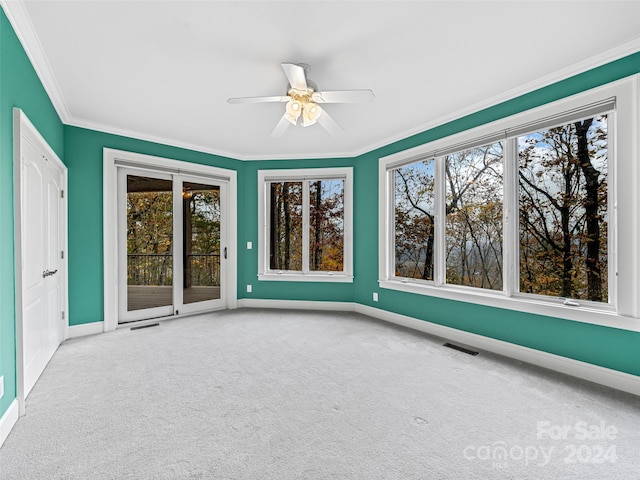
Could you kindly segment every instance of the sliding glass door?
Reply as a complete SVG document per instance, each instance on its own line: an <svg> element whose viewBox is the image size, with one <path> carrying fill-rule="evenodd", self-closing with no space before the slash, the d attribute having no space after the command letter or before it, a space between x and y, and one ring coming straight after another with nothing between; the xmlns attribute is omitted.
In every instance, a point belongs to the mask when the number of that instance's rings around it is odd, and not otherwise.
<svg viewBox="0 0 640 480"><path fill-rule="evenodd" d="M221 219L220 186L184 181L182 185L183 216L182 229L182 294L183 308L190 310L190 305L220 299L221 280Z"/></svg>
<svg viewBox="0 0 640 480"><path fill-rule="evenodd" d="M220 260L226 253L222 246L224 235L223 206L224 182L205 178L132 169L120 168L118 176L119 268L119 323L190 313L223 307L222 283L224 263Z"/></svg>

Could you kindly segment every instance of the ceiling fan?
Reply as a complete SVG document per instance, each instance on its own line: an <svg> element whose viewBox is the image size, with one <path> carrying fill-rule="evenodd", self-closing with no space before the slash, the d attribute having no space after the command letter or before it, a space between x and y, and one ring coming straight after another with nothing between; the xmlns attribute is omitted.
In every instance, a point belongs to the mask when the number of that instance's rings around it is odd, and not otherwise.
<svg viewBox="0 0 640 480"><path fill-rule="evenodd" d="M359 90L325 91L318 91L314 83L307 78L308 66L303 64L283 63L281 65L288 80L289 84L285 95L279 96L246 97L238 98L229 98L228 103L232 104L277 102L286 103L285 112L272 132L271 137L279 137L283 135L289 125L298 125L299 119L301 126L306 127L318 123L333 136L339 136L344 130L319 104L330 103L368 103L373 101L374 95L372 91L367 89Z"/></svg>

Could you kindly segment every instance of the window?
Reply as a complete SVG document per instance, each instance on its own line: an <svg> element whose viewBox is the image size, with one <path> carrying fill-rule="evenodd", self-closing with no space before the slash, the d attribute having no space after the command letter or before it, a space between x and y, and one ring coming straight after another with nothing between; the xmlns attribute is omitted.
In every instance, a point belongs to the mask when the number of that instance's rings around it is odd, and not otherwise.
<svg viewBox="0 0 640 480"><path fill-rule="evenodd" d="M504 257L503 245L504 217L503 211L504 181L503 169L505 144L517 145L519 261L518 292L607 303L608 224L607 181L607 114L581 119L518 136L505 135L505 140L459 149L390 169L394 182L395 277L433 281L439 285L456 285L490 290L503 291ZM436 204L442 205L444 223L437 226ZM445 250L442 261L437 263L433 257L438 248ZM443 272L441 276L433 274L437 269Z"/></svg>
<svg viewBox="0 0 640 480"><path fill-rule="evenodd" d="M445 215L446 283L498 290L502 290L503 246L502 236L503 210L502 200L503 194L503 142L496 142L491 144L460 151L445 156L443 160L445 173Z"/></svg>
<svg viewBox="0 0 640 480"><path fill-rule="evenodd" d="M342 272L344 268L344 179L334 179L332 180L318 180L310 182L310 208L309 253L310 257L309 266L310 271Z"/></svg>
<svg viewBox="0 0 640 480"><path fill-rule="evenodd" d="M394 172L395 258L395 276L428 280L433 280L434 230L434 159L428 159L398 168Z"/></svg>
<svg viewBox="0 0 640 480"><path fill-rule="evenodd" d="M266 280L352 281L351 251L352 199L352 168L323 168L300 170L259 170L260 208L259 279Z"/></svg>
<svg viewBox="0 0 640 480"><path fill-rule="evenodd" d="M607 303L608 299L608 198L607 163L608 157L607 114L578 120L518 137L519 233L519 292L530 293Z"/></svg>
<svg viewBox="0 0 640 480"><path fill-rule="evenodd" d="M285 270L302 271L302 194L303 182L270 182L270 193L269 229L270 235L269 261L271 270Z"/></svg>
<svg viewBox="0 0 640 480"><path fill-rule="evenodd" d="M498 290L502 290L502 250L503 142L496 142L458 151L436 158L422 160L393 169L394 187L394 199L395 277L433 281L436 237L444 244L445 254L444 283ZM436 235L435 213L436 189L441 196L444 191L444 210L445 216L444 235ZM443 165L444 188L436 188L435 163Z"/></svg>
<svg viewBox="0 0 640 480"><path fill-rule="evenodd" d="M637 105L632 100L639 81L637 76L462 133L380 159L380 254L379 281L381 287L608 325L624 325L623 316L640 318L640 305L632 288L640 282L640 266L634 261L640 232L628 222L616 219L640 217L633 143L637 141Z"/></svg>

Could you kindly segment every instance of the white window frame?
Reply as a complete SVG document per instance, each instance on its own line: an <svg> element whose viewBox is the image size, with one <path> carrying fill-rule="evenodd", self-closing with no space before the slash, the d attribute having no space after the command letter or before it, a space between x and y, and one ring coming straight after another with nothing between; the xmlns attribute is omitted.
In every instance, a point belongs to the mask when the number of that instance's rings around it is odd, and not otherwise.
<svg viewBox="0 0 640 480"><path fill-rule="evenodd" d="M381 288L437 297L635 331L640 331L640 298L637 294L640 285L640 195L638 191L640 183L640 136L638 132L640 108L640 74L600 87L466 131L379 159L379 284ZM519 273L518 208L516 173L517 148L515 136L536 131L549 119L580 111L591 105L605 104L615 99L615 109L608 114L608 149L609 246L608 271L609 304L579 300L566 303L560 298L518 292ZM458 151L500 140L505 141L504 171L504 254L503 291L495 291L479 288L446 284L443 280L444 253L442 244L434 253L434 281L395 277L394 198L393 172L396 168L430 158L436 158L435 175L438 183L438 158L442 159L444 152ZM444 189L442 184L436 199L435 227L437 236L444 223Z"/></svg>
<svg viewBox="0 0 640 480"><path fill-rule="evenodd" d="M258 170L258 177L258 279L262 281L296 281L319 282L334 282L353 283L353 169L349 167L330 167L328 168L290 169L280 170ZM308 271L308 259L306 263L307 268L302 271L291 271L271 270L269 264L269 198L270 190L266 186L272 182L279 182L286 181L307 183L316 180L330 180L333 179L344 179L344 234L343 270L334 272ZM303 197L303 242L308 242L308 191Z"/></svg>

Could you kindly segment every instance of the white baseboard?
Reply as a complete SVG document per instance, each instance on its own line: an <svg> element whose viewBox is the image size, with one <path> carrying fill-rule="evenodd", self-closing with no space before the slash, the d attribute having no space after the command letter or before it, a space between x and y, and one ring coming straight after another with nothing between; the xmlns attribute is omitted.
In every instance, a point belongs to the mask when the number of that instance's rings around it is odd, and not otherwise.
<svg viewBox="0 0 640 480"><path fill-rule="evenodd" d="M472 333L402 315L360 304L355 304L355 311L375 318L417 330L472 347L484 350L532 364L640 396L640 377L615 370L526 347Z"/></svg>
<svg viewBox="0 0 640 480"><path fill-rule="evenodd" d="M71 326L68 328L68 332L67 339L97 334L104 332L104 321L95 322Z"/></svg>
<svg viewBox="0 0 640 480"><path fill-rule="evenodd" d="M14 399L7 410L4 414L0 419L0 447L1 447L19 418L19 407L17 399Z"/></svg>
<svg viewBox="0 0 640 480"><path fill-rule="evenodd" d="M351 302L334 302L286 300L242 299L238 301L238 308L271 308L313 310L354 311L381 320L396 324L469 346L501 355L552 370L640 396L640 377L611 369L503 341L402 315L373 307Z"/></svg>
<svg viewBox="0 0 640 480"><path fill-rule="evenodd" d="M331 311L355 311L355 304L351 302L316 301L290 300L246 299L239 299L237 304L238 308L259 308L282 309L318 310Z"/></svg>

